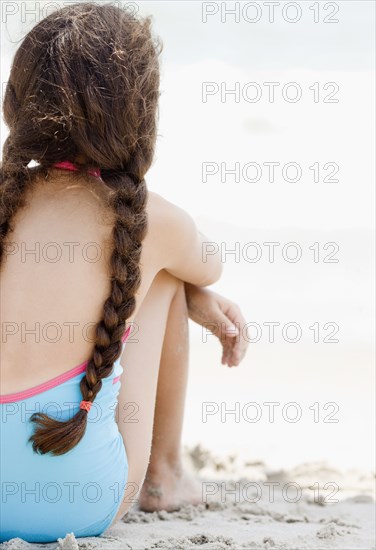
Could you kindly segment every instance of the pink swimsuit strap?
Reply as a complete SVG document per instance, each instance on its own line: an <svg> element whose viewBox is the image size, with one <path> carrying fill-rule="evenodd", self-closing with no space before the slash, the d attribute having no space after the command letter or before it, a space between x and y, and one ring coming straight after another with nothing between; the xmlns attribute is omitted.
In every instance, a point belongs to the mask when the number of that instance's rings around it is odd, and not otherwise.
<svg viewBox="0 0 376 550"><path fill-rule="evenodd" d="M64 383L77 376L84 373L88 363L87 360L79 365L61 374L56 377L31 388L10 394L0 395L0 405L11 403L27 399L45 391L49 390ZM122 343L125 344L130 335L132 326L131 324L122 336ZM120 376L116 376L113 380L113 384L117 383L120 380ZM119 361L120 357L116 360Z"/></svg>
<svg viewBox="0 0 376 550"><path fill-rule="evenodd" d="M63 161L54 164L53 167L72 171L79 171L79 168L75 165L69 161ZM96 177L101 177L101 172L100 168L94 168L88 170L88 174L93 176Z"/></svg>

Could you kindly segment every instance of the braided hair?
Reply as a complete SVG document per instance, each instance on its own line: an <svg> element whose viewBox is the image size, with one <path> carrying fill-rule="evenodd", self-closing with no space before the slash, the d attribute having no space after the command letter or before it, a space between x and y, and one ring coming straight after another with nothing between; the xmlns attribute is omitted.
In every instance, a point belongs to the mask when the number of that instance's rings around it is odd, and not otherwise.
<svg viewBox="0 0 376 550"><path fill-rule="evenodd" d="M138 18L131 11L109 4L101 5L86 2L69 6L54 12L37 24L25 37L14 58L3 104L4 118L9 128L9 135L3 146L3 159L0 171L0 262L4 260L5 241L12 229L12 218L24 204L24 197L38 174L48 178L49 171L56 162L67 160L74 162L79 154L87 160L79 166L83 176L91 166L100 167L102 180L110 191L110 204L114 214L113 248L110 260L111 276L111 291L104 304L102 319L96 324L93 351L80 384L83 400L93 402L101 389L103 380L112 373L114 361L120 356L126 321L135 310L135 295L140 284L140 254L147 227L146 205L147 191L144 177L152 162L155 147L159 90L159 56L162 45L152 36L150 18ZM35 453L62 455L76 446L85 434L88 411L80 409L70 420L60 421L41 413L32 414L31 420L36 426L30 439ZM39 164L33 168L27 167L32 160Z"/></svg>

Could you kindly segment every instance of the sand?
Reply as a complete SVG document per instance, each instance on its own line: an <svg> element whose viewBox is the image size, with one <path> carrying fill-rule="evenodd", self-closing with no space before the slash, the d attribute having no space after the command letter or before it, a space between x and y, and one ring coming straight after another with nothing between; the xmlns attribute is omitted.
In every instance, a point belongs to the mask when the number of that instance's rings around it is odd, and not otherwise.
<svg viewBox="0 0 376 550"><path fill-rule="evenodd" d="M355 471L341 472L324 464L304 464L289 471L270 471L263 462L247 462L238 457L217 458L200 447L187 451L187 465L196 471L203 484L205 503L195 506L188 505L175 512L164 512L144 513L135 508L126 516L99 538L76 538L71 533L56 543L44 544L30 544L17 538L0 545L1 550L35 550L122 549L137 550L166 549L177 550L286 549L312 549L369 550L375 548L374 527L375 505L373 490L374 476Z"/></svg>

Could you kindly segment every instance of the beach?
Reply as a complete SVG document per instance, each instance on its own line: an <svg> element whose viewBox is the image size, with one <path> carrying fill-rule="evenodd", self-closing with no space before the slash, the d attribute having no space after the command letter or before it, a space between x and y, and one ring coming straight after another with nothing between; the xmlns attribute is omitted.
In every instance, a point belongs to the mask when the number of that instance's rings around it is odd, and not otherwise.
<svg viewBox="0 0 376 550"><path fill-rule="evenodd" d="M197 506L187 505L178 511L145 513L137 510L137 505L119 522L98 538L75 538L72 533L55 543L45 544L30 544L20 539L13 539L0 545L1 550L70 550L119 549L139 550L164 549L168 550L277 549L293 550L311 549L370 550L375 548L374 537L375 506L373 491L373 476L355 471L341 472L322 463L303 464L291 470L271 471L262 461L244 462L238 457L219 458L199 446L186 451L185 462L202 480L204 503Z"/></svg>

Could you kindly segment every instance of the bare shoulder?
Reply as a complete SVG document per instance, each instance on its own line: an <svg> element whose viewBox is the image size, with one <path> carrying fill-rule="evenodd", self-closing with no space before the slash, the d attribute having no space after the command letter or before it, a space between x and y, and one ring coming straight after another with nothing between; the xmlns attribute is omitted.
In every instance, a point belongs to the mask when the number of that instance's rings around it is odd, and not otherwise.
<svg viewBox="0 0 376 550"><path fill-rule="evenodd" d="M153 192L149 192L148 197L147 209L148 219L148 240L154 248L159 250L162 256L161 260L168 265L172 254L176 254L178 247L180 252L189 246L198 234L195 222L188 212L158 194Z"/></svg>
<svg viewBox="0 0 376 550"><path fill-rule="evenodd" d="M178 278L196 285L205 286L218 280L222 270L222 265L219 259L213 256L204 261L202 253L202 247L206 237L199 231L194 219L188 212L157 194L149 192L147 209L149 229L145 244L145 257L152 258L157 269L165 269Z"/></svg>
<svg viewBox="0 0 376 550"><path fill-rule="evenodd" d="M157 193L149 191L148 194L147 210L150 220L154 223L161 223L166 220L166 216L171 217L178 208L178 207Z"/></svg>
<svg viewBox="0 0 376 550"><path fill-rule="evenodd" d="M147 210L149 223L149 227L152 233L158 235L159 237L164 236L169 240L174 240L175 236L182 237L184 232L194 229L196 229L194 221L190 214L180 207L154 192L149 191L148 196Z"/></svg>
<svg viewBox="0 0 376 550"><path fill-rule="evenodd" d="M148 227L147 234L143 242L142 263L145 271L148 265L153 272L157 272L164 267L164 252L168 245L166 227L168 220L170 203L159 194L149 191L146 209L148 221Z"/></svg>

